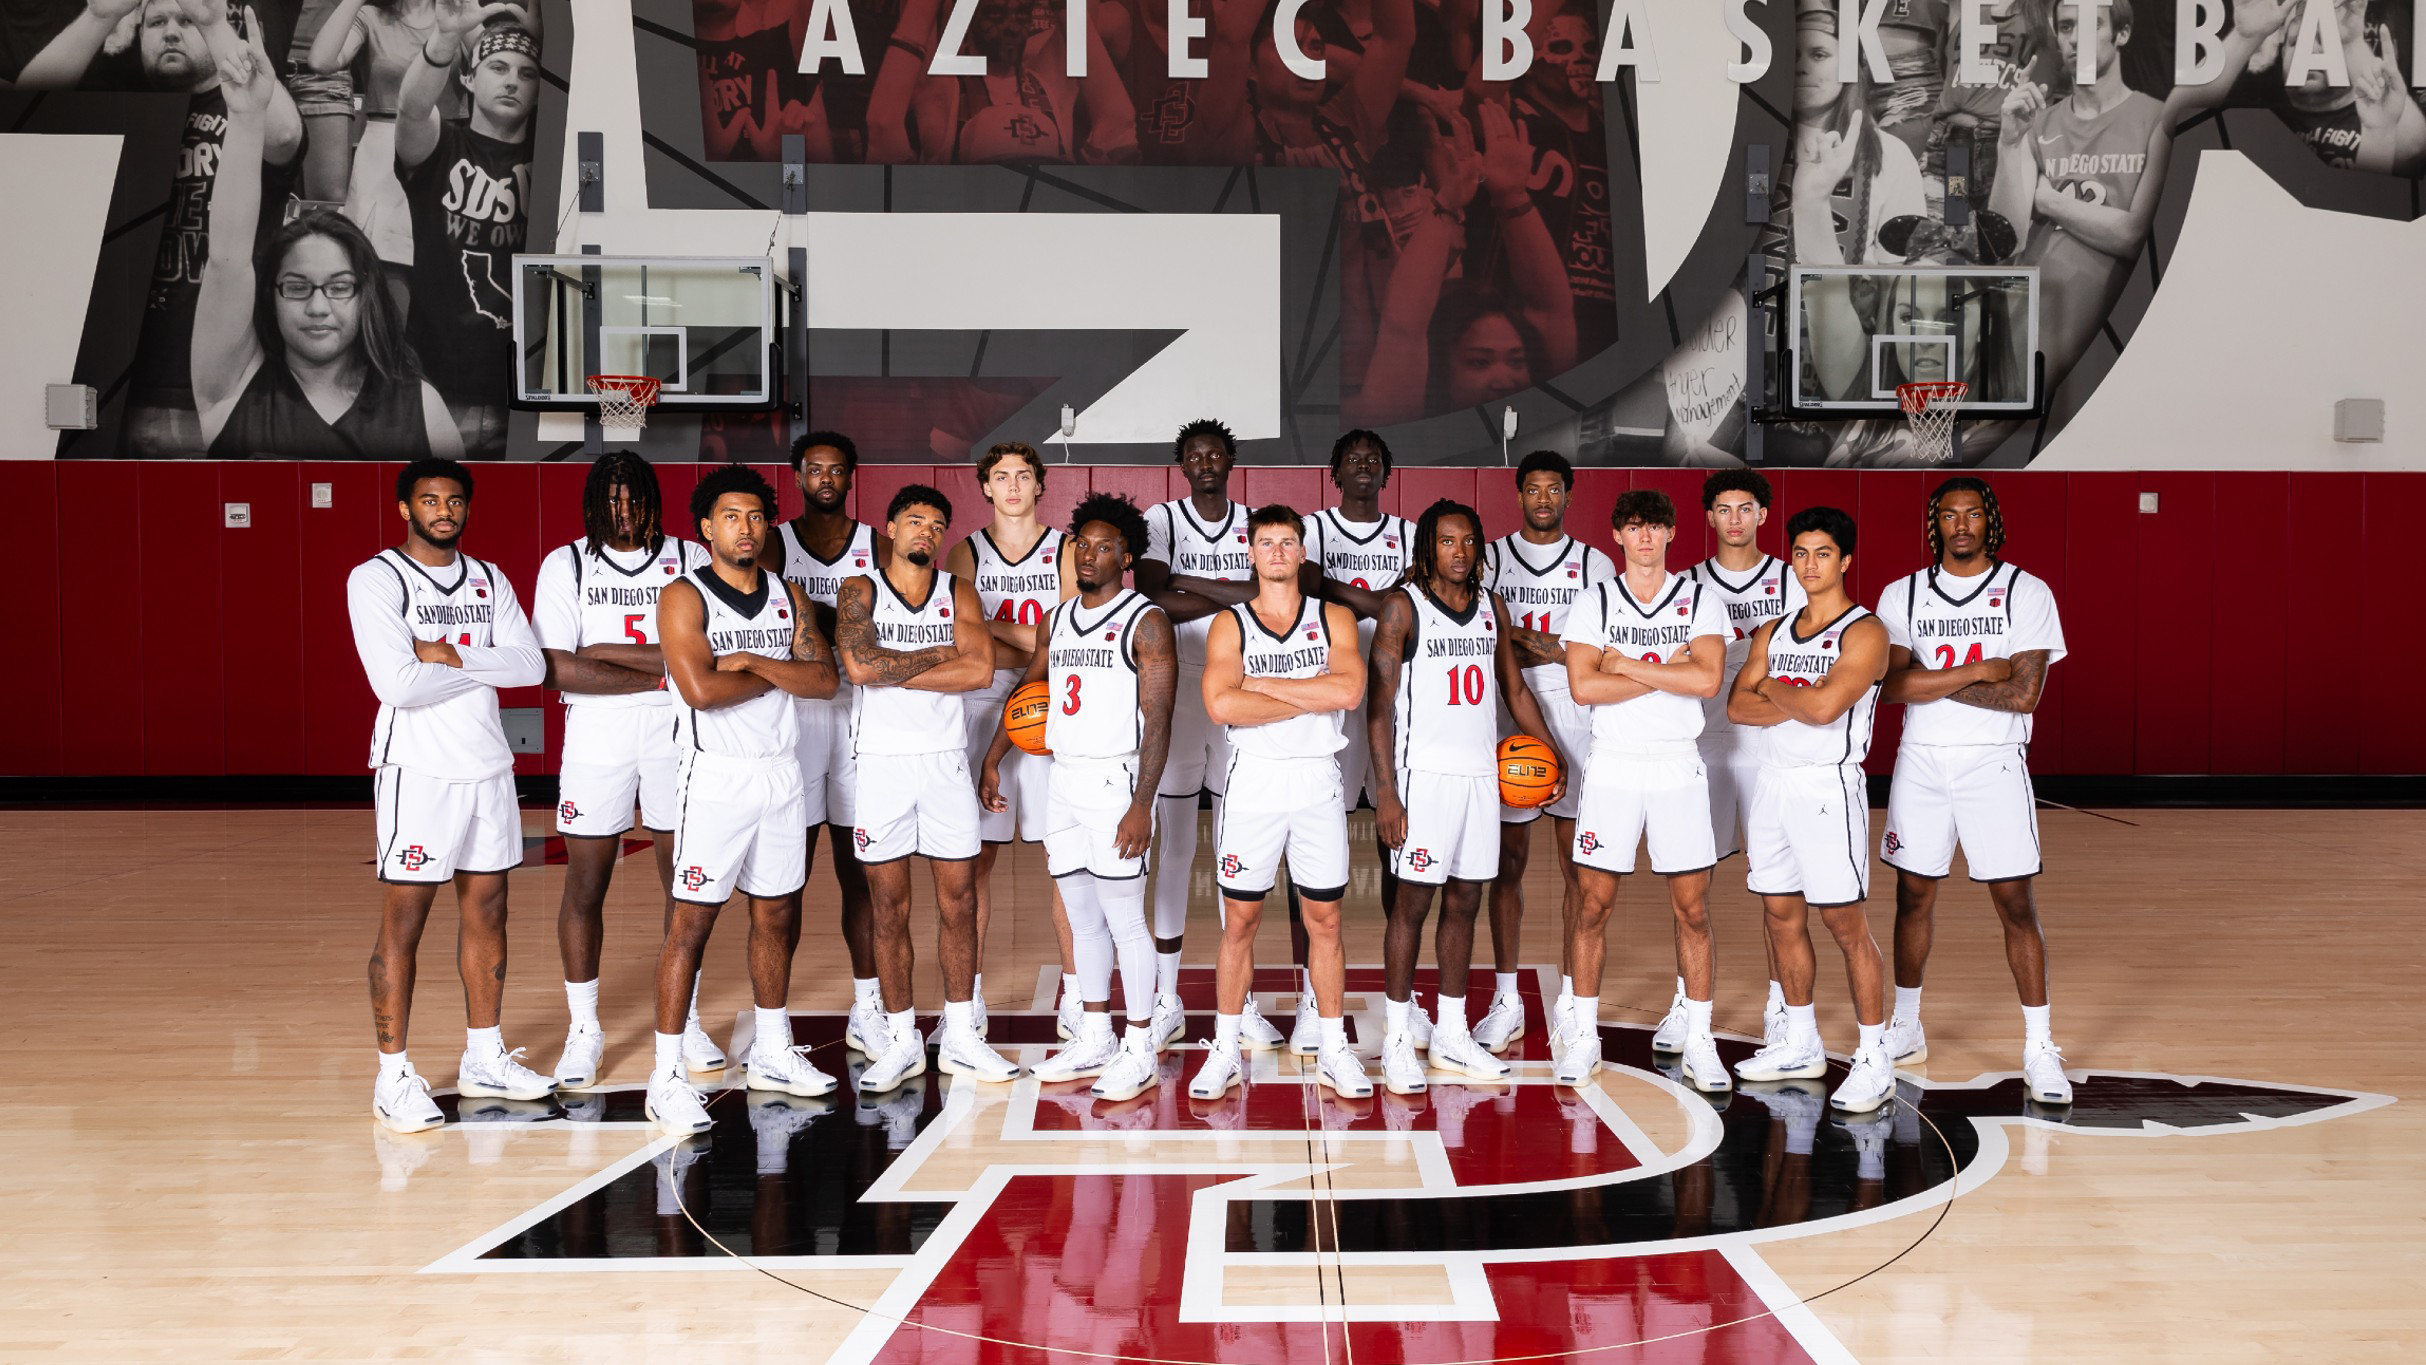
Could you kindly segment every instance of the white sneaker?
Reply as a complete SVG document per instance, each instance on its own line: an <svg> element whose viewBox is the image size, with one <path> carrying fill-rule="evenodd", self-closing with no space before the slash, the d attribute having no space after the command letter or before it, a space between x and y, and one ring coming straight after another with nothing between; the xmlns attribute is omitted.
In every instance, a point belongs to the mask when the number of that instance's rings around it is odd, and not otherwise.
<svg viewBox="0 0 2426 1365"><path fill-rule="evenodd" d="M728 1064L727 1054L710 1039L697 1017L692 1015L686 1022L681 1044L682 1056L687 1069L699 1072L711 1072L723 1070ZM789 1044L788 1037L783 1042Z"/></svg>
<svg viewBox="0 0 2426 1365"><path fill-rule="evenodd" d="M680 1071L668 1070L651 1077L644 1105L645 1116L666 1133L679 1135L704 1132L713 1125L706 1111L703 1096Z"/></svg>
<svg viewBox="0 0 2426 1365"><path fill-rule="evenodd" d="M1785 1042L1790 1034L1791 1018L1784 1003L1781 999L1771 1003L1765 1007L1763 1019L1763 1047L1773 1047Z"/></svg>
<svg viewBox="0 0 2426 1365"><path fill-rule="evenodd" d="M554 1085L560 1089L586 1088L597 1081L603 1057L603 1033L598 1027L577 1025L569 1029L558 1066L554 1069Z"/></svg>
<svg viewBox="0 0 2426 1365"><path fill-rule="evenodd" d="M1928 1050L1923 1028L1919 1019L1897 1016L1891 1018L1882 1036L1882 1049L1896 1067L1917 1065L1927 1060Z"/></svg>
<svg viewBox="0 0 2426 1365"><path fill-rule="evenodd" d="M846 1020L845 1044L870 1059L882 1055L889 1046L889 1018L879 1001L863 1002L855 1001Z"/></svg>
<svg viewBox="0 0 2426 1365"><path fill-rule="evenodd" d="M1109 1102L1127 1101L1158 1085L1160 1066L1158 1057L1147 1039L1139 1039L1133 1044L1125 1038L1116 1048L1112 1061L1101 1070L1089 1091L1095 1098Z"/></svg>
<svg viewBox="0 0 2426 1365"><path fill-rule="evenodd" d="M1408 1019L1409 1030L1415 1047L1419 1050L1428 1049L1434 1030L1433 1022L1420 1005L1411 1000Z"/></svg>
<svg viewBox="0 0 2426 1365"><path fill-rule="evenodd" d="M1287 1047L1292 1055L1303 1058L1318 1057L1322 1046L1320 1019L1315 999L1311 993L1300 994Z"/></svg>
<svg viewBox="0 0 2426 1365"><path fill-rule="evenodd" d="M1056 1006L1055 1027L1057 1036L1064 1040L1072 1040L1078 1037L1082 1028L1085 1013L1083 1001L1078 993L1065 990Z"/></svg>
<svg viewBox="0 0 2426 1365"><path fill-rule="evenodd" d="M1596 1026L1584 1026L1579 1024L1566 1031L1559 1041L1558 1060L1554 1069L1553 1082L1561 1086L1581 1087L1589 1083L1600 1068L1602 1057L1601 1041Z"/></svg>
<svg viewBox="0 0 2426 1365"><path fill-rule="evenodd" d="M1327 1087L1343 1098L1356 1099L1369 1097L1372 1093L1372 1085L1361 1060L1347 1045L1323 1046L1318 1057L1316 1079L1320 1085Z"/></svg>
<svg viewBox="0 0 2426 1365"><path fill-rule="evenodd" d="M925 1038L917 1029L913 1028L902 1034L886 1033L887 1044L883 1053L872 1059L860 1076L859 1093L863 1097L893 1091L911 1078L926 1073L927 1067Z"/></svg>
<svg viewBox="0 0 2426 1365"><path fill-rule="evenodd" d="M1204 1045L1205 1061L1189 1086L1190 1097L1202 1100L1218 1099L1243 1078L1243 1065L1240 1052L1234 1045L1208 1043Z"/></svg>
<svg viewBox="0 0 2426 1365"><path fill-rule="evenodd" d="M1040 1081L1059 1082L1100 1075L1112 1062L1120 1051L1120 1041L1107 1025L1091 1030L1082 1025L1082 1031L1070 1044L1034 1067L1033 1073ZM1102 1019L1108 1016L1091 1015L1090 1018Z"/></svg>
<svg viewBox="0 0 2426 1365"><path fill-rule="evenodd" d="M1278 1048L1284 1040L1277 1028L1261 1016L1254 996L1250 993L1244 1002L1239 1033L1239 1043L1243 1052L1262 1052Z"/></svg>
<svg viewBox="0 0 2426 1365"><path fill-rule="evenodd" d="M1680 990L1674 994L1668 1011L1653 1034L1652 1047L1655 1052L1670 1054L1679 1053L1685 1048L1690 1027L1685 1005L1686 995Z"/></svg>
<svg viewBox="0 0 2426 1365"><path fill-rule="evenodd" d="M1549 1011L1549 1024L1550 1028L1549 1045L1553 1058L1557 1057L1564 1045L1570 1032L1570 1021L1574 1011L1572 995L1562 993L1555 1000Z"/></svg>
<svg viewBox="0 0 2426 1365"><path fill-rule="evenodd" d="M1831 1096L1831 1104L1838 1109L1857 1114L1871 1112L1893 1097L1896 1085L1893 1066L1880 1046L1856 1052L1847 1078Z"/></svg>
<svg viewBox="0 0 2426 1365"><path fill-rule="evenodd" d="M1385 1040L1381 1057L1384 1086L1394 1095L1420 1095L1429 1088L1423 1064L1418 1058L1416 1048L1410 1032L1391 1033Z"/></svg>
<svg viewBox="0 0 2426 1365"><path fill-rule="evenodd" d="M1149 1028L1150 1034L1158 1048L1170 1046L1183 1035L1186 1025L1184 1006L1176 994L1165 992L1157 994L1150 1017Z"/></svg>
<svg viewBox="0 0 2426 1365"><path fill-rule="evenodd" d="M479 1057L467 1052L460 1061L457 1090L461 1095L522 1100L541 1100L553 1092L554 1084L550 1079L531 1070L519 1062L525 1050L519 1048L491 1057Z"/></svg>
<svg viewBox="0 0 2426 1365"><path fill-rule="evenodd" d="M384 1077L375 1082L373 1110L375 1118L386 1130L397 1133L415 1133L438 1127L444 1123L443 1113L430 1097L428 1082L407 1065L392 1077Z"/></svg>
<svg viewBox="0 0 2426 1365"><path fill-rule="evenodd" d="M1740 1079L1750 1082L1767 1082L1792 1079L1816 1079L1825 1075L1827 1058L1817 1036L1797 1040L1790 1036L1779 1043L1765 1046L1750 1057L1736 1064L1735 1073Z"/></svg>
<svg viewBox="0 0 2426 1365"><path fill-rule="evenodd" d="M974 1080L992 1083L1008 1082L1021 1074L1022 1068L997 1053L971 1025L958 1027L947 1026L939 1031L938 1067L947 1074L967 1076Z"/></svg>
<svg viewBox="0 0 2426 1365"><path fill-rule="evenodd" d="M2025 1047L2024 1074L2030 1097L2038 1103L2048 1105L2070 1105L2073 1098L2071 1084L2064 1072L2061 1048L2050 1040Z"/></svg>
<svg viewBox="0 0 2426 1365"><path fill-rule="evenodd" d="M745 1061L746 1087L753 1091L772 1091L808 1098L830 1094L837 1086L837 1079L819 1069L809 1058L810 1047L773 1045L755 1041Z"/></svg>
<svg viewBox="0 0 2426 1365"><path fill-rule="evenodd" d="M1681 1074L1689 1085L1704 1092L1723 1092L1733 1088L1733 1080L1718 1056L1713 1037L1707 1032L1689 1035L1683 1043L1680 1061Z"/></svg>
<svg viewBox="0 0 2426 1365"><path fill-rule="evenodd" d="M1471 1031L1472 1040L1488 1051L1498 1052L1524 1036L1526 1029L1521 996L1496 991L1493 1000L1487 1012Z"/></svg>
<svg viewBox="0 0 2426 1365"><path fill-rule="evenodd" d="M1438 1070L1460 1073L1472 1078L1487 1081L1504 1080L1511 1071L1508 1064L1492 1054L1469 1032L1436 1027L1427 1055L1430 1066Z"/></svg>

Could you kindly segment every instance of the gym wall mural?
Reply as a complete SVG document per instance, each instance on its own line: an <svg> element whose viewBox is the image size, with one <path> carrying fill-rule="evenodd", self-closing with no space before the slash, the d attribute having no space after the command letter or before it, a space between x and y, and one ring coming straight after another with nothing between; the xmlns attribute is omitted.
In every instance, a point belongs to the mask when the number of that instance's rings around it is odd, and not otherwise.
<svg viewBox="0 0 2426 1365"><path fill-rule="evenodd" d="M1776 390L1746 400L1747 353L1787 301L1744 293L1748 256L1774 286L1797 265L1873 266L1891 283L1848 292L1834 337L1971 326L1928 289L1893 285L1898 264L2036 267L2046 412L1966 426L1964 463L2025 465L2104 376L2157 288L2200 147L2239 149L2314 207L2414 218L2426 146L2410 0L1730 0L1718 7L1733 127L1716 193L1681 224L1688 247L1652 264L1680 224L1646 223L1644 180L1669 131L1636 82L1711 52L1676 35L1683 0L1097 0L1074 13L1066 0L629 0L582 6L374 0L20 0L0 20L0 114L16 133L118 133L125 139L75 377L102 393L101 426L62 436L61 457L393 458L458 449L475 458L577 458L513 403L509 258L556 247L576 23L631 23L652 206L768 214L787 136L805 150L813 210L1260 214L1281 220L1280 429L1241 452L1253 462L1319 463L1340 429L1378 427L1408 463L1499 463L1503 407L1524 415L1519 448L1553 447L1588 465L1726 464L1756 454L1767 465L1893 466L1915 458L1900 419L1778 421ZM803 377L811 422L853 430L872 459L960 458L994 438L1036 439L1040 403L1103 392L1169 342L1168 332L813 330ZM781 458L788 414L662 415L642 447L653 459ZM1800 356L1807 392L1944 375L1888 351ZM1144 442L1087 448L1089 460L1167 459Z"/></svg>

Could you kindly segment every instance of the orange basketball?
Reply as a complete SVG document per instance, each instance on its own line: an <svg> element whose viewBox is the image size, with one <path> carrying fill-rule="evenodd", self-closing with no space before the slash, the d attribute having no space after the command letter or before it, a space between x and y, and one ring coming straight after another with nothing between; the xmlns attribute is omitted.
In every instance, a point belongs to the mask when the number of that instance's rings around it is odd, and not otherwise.
<svg viewBox="0 0 2426 1365"><path fill-rule="evenodd" d="M1010 738L1020 749L1032 755L1048 754L1045 736L1050 694L1047 683L1042 679L1022 684L1011 693L1005 703L1004 724Z"/></svg>
<svg viewBox="0 0 2426 1365"><path fill-rule="evenodd" d="M1518 734L1503 740L1498 749L1499 790L1503 805L1521 809L1531 809L1547 803L1560 781L1560 766L1556 754L1550 747L1534 737Z"/></svg>

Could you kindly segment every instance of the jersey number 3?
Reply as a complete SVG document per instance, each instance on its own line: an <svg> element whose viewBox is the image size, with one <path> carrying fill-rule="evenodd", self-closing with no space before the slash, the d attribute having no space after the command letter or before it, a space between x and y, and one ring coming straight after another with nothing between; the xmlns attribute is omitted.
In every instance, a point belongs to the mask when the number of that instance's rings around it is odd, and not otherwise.
<svg viewBox="0 0 2426 1365"><path fill-rule="evenodd" d="M1066 695L1061 709L1064 715L1076 715L1081 707L1081 676L1073 674L1066 678Z"/></svg>

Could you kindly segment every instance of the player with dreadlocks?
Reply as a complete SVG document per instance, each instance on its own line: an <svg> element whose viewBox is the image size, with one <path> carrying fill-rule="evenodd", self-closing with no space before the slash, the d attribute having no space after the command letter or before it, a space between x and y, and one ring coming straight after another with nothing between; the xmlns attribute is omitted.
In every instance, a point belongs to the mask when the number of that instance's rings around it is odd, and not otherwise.
<svg viewBox="0 0 2426 1365"><path fill-rule="evenodd" d="M580 1088L598 1081L604 1037L597 1012L604 901L623 834L633 827L636 799L642 824L654 833L655 860L670 922L677 761L656 620L659 592L708 558L700 546L665 535L659 482L649 462L630 451L615 451L596 459L584 484L582 537L553 551L541 566L534 606L534 624L546 661L545 685L562 693L566 707L556 826L566 845L566 876L557 925L571 1024L555 1076L559 1087ZM683 1040L683 1059L696 1070L721 1070L726 1059L699 1024L695 980Z"/></svg>
<svg viewBox="0 0 2426 1365"><path fill-rule="evenodd" d="M1413 1094L1427 1089L1425 1066L1416 1060L1411 993L1422 928L1436 888L1444 888L1436 944L1438 1017L1427 1044L1430 1066L1488 1081L1504 1080L1511 1068L1475 1041L1466 1022L1465 991L1481 894L1500 869L1499 795L1495 767L1501 697L1519 730L1557 749L1556 739L1523 677L1506 607L1477 581L1485 544L1477 512L1445 498L1432 504L1416 523L1406 582L1383 597L1372 647L1366 707L1378 832L1397 872L1385 940L1386 1032L1382 1056L1384 1084L1395 1094Z"/></svg>
<svg viewBox="0 0 2426 1365"><path fill-rule="evenodd" d="M2071 1103L2060 1050L2051 1038L2044 944L2032 892L2041 859L2026 749L2049 667L2067 653L2055 600L2046 583L1999 558L2007 534L1994 491L1979 477L1959 476L1942 482L1929 500L1926 536L1933 562L1883 593L1878 614L1888 629L1891 649L1882 700L1907 705L1882 844L1882 860L1899 871L1894 951L1895 1005L1883 1043L1893 1064L1914 1065L1928 1056L1918 1011L1938 889L1960 845L1972 880L1988 884L2025 1016L2024 1073L2031 1098L2046 1105Z"/></svg>

